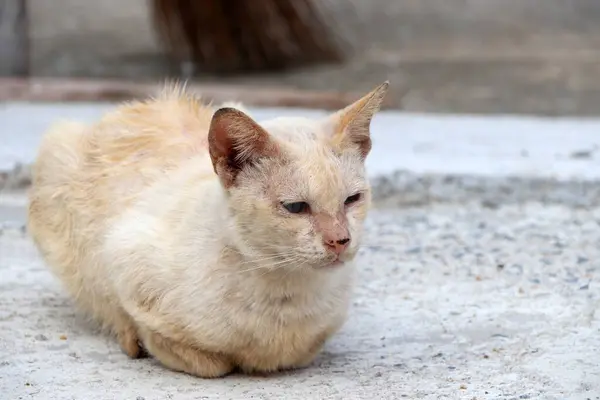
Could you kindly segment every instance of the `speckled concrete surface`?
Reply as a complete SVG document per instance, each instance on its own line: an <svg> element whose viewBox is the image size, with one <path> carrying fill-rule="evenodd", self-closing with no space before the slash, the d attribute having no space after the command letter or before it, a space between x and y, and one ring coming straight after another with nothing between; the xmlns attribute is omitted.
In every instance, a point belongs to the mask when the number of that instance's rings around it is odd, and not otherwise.
<svg viewBox="0 0 600 400"><path fill-rule="evenodd" d="M574 210L565 206L524 203L491 209L472 204L430 205L372 212L366 242L358 260L359 272L356 294L349 321L314 364L306 369L267 378L237 376L207 381L168 371L151 360L128 360L113 341L96 333L75 311L70 301L41 263L32 246L18 226L5 227L0 239L0 391L2 398L69 399L300 399L597 399L600 394L600 320L599 255L600 229L600 209Z"/></svg>

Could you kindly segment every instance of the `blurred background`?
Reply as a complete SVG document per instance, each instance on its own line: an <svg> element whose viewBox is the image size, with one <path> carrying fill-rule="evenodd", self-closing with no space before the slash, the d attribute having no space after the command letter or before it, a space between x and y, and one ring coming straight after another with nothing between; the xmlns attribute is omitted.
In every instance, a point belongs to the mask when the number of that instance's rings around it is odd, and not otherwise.
<svg viewBox="0 0 600 400"><path fill-rule="evenodd" d="M562 115L600 115L600 0L322 0L318 2L324 24L343 40L344 58L336 63L315 63L282 70L227 73L182 64L169 52L153 22L152 3L148 1L96 0L0 0L1 11L0 36L1 71L4 76L122 79L130 81L156 82L168 77L193 77L193 81L271 87L344 92L363 92L388 79L392 82L389 107L421 112ZM221 1L234 9L241 0ZM21 6L27 10L19 17L14 16ZM267 1L255 1L255 8ZM197 3L207 5L212 1L204 0Z"/></svg>

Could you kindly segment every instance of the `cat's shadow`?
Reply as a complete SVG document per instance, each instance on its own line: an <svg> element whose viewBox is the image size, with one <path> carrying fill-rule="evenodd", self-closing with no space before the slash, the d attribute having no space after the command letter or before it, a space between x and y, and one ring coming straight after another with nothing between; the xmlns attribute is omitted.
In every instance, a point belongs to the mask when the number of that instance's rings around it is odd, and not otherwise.
<svg viewBox="0 0 600 400"><path fill-rule="evenodd" d="M347 359L346 355L343 353L337 353L324 350L326 351L321 352L312 363L305 367L299 368L292 368L269 373L245 373L236 369L230 374L227 376L242 379L252 379L271 380L291 376L296 376L300 374L306 374L310 375L318 373L320 374L327 371L330 371L336 367L344 364Z"/></svg>

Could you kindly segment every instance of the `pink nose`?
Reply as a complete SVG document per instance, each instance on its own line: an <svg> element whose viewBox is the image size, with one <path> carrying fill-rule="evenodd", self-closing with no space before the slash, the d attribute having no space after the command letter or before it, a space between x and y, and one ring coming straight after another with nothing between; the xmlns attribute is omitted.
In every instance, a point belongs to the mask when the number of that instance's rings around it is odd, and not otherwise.
<svg viewBox="0 0 600 400"><path fill-rule="evenodd" d="M325 239L324 237L324 243L325 247L339 256L348 246L350 242L350 238L346 237L342 237L344 238L329 239Z"/></svg>

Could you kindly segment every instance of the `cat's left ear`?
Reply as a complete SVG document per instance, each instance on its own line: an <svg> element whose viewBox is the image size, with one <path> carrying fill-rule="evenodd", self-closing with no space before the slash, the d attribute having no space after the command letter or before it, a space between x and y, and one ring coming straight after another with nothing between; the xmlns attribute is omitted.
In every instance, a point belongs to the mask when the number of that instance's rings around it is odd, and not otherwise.
<svg viewBox="0 0 600 400"><path fill-rule="evenodd" d="M379 110L387 92L389 85L388 80L357 101L343 109L329 116L326 122L332 130L332 144L337 147L343 148L352 146L357 147L363 159L367 156L371 149L370 126L371 121L374 116Z"/></svg>

